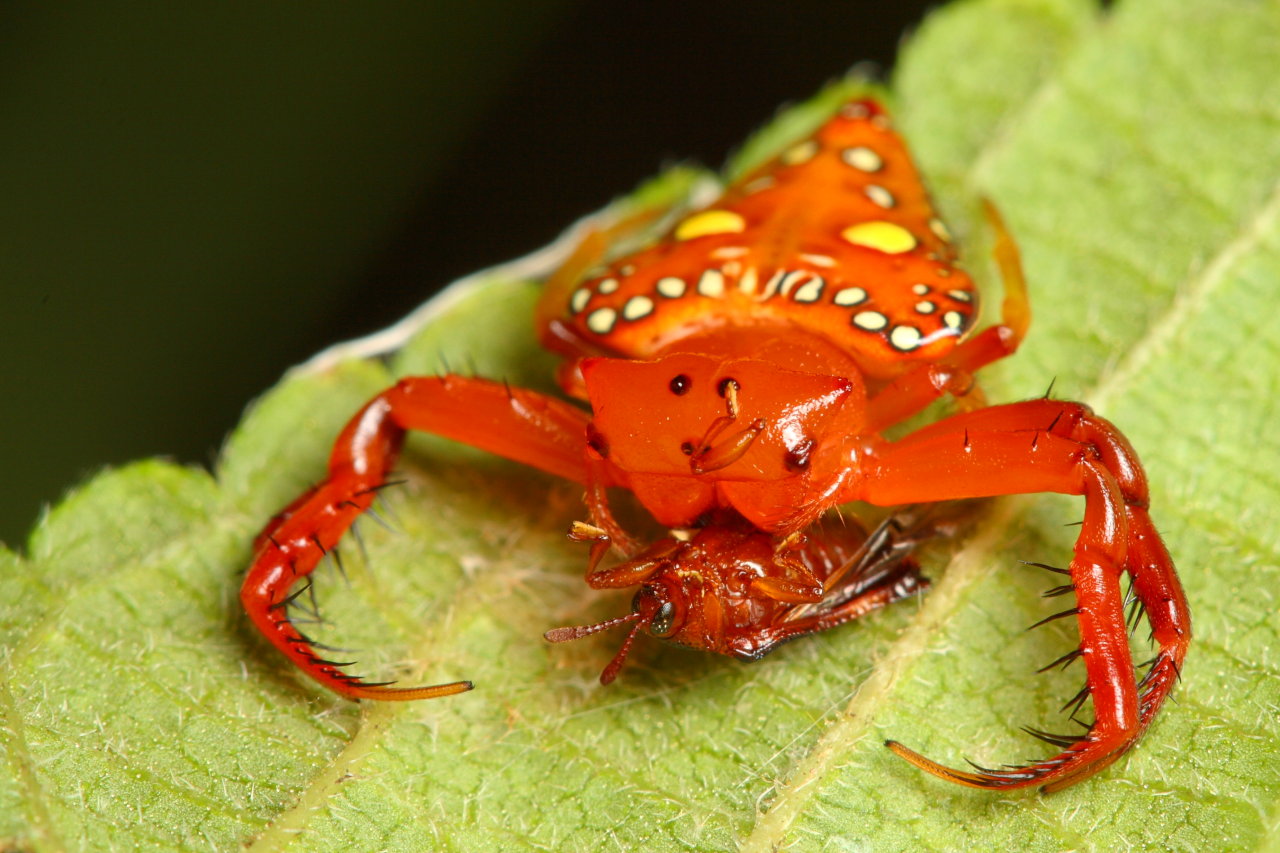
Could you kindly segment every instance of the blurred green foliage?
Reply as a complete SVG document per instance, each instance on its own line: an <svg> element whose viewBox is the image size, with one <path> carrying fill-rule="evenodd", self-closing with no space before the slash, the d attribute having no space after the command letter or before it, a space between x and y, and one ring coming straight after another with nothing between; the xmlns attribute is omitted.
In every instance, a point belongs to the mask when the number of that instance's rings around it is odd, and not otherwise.
<svg viewBox="0 0 1280 853"><path fill-rule="evenodd" d="M570 3L558 0L511 4L492 0L376 4L98 4L81 1L56 4L23 2L0 5L0 474L0 540L20 547L38 508L99 467L157 453L178 453L198 462L248 399L244 389L270 387L281 369L325 345L323 323L342 304L341 293L392 237L416 190L429 181L522 58Z"/></svg>

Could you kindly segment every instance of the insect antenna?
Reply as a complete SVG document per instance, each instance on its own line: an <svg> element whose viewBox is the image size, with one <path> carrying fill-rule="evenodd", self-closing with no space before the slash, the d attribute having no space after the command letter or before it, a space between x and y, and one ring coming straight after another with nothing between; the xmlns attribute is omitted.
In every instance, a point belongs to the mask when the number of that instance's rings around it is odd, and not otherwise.
<svg viewBox="0 0 1280 853"><path fill-rule="evenodd" d="M635 638L642 624L638 621L631 629L618 652L602 672L600 676L600 684L605 685L610 684L616 677L629 653Z"/></svg>
<svg viewBox="0 0 1280 853"><path fill-rule="evenodd" d="M581 639L623 623L637 620L641 617L639 613L633 612L623 616L584 626L573 626L557 628L549 630L544 633L544 639L553 643L560 643L573 640Z"/></svg>
<svg viewBox="0 0 1280 853"><path fill-rule="evenodd" d="M635 637L640 627L641 613L633 612L626 615L585 626L575 626L552 629L544 633L544 639L555 644L583 638L627 622L635 622L619 651L601 673L600 683L607 685L615 679L632 646Z"/></svg>

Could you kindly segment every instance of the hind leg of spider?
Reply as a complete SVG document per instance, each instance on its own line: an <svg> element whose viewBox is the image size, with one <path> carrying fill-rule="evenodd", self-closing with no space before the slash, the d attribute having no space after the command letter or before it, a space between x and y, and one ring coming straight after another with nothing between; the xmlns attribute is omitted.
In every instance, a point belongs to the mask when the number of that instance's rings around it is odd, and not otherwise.
<svg viewBox="0 0 1280 853"><path fill-rule="evenodd" d="M1081 780L1111 764L1134 744L1153 718L1177 677L1190 637L1190 618L1172 563L1147 514L1148 494L1144 475L1135 453L1116 428L1077 403L1037 400L952 417L875 451L868 463L866 477L854 497L881 504L1047 491L1084 496L1085 513L1069 570L1078 606L1059 615L1075 615L1080 628L1080 650L1097 719L1083 736L1049 736L1063 751L1054 757L1027 765L968 772L945 767L891 741L890 748L919 767L951 781L979 788L1014 788L1040 784L1051 792ZM1134 675L1119 579L1125 570L1133 576L1135 593L1148 610L1160 651L1140 684Z"/></svg>
<svg viewBox="0 0 1280 853"><path fill-rule="evenodd" d="M335 550L344 533L362 513L368 511L396 461L407 430L418 430L451 438L580 483L586 479L583 447L587 415L577 408L534 392L510 388L502 383L450 375L406 379L374 398L346 425L333 447L326 479L291 503L269 523L256 540L256 554L241 588L241 604L262 634L310 677L338 693L353 699L421 699L453 694L472 688L466 681L424 687L402 688L366 681L344 670L350 663L331 660L318 652L320 645L303 633L289 616L322 558Z"/></svg>

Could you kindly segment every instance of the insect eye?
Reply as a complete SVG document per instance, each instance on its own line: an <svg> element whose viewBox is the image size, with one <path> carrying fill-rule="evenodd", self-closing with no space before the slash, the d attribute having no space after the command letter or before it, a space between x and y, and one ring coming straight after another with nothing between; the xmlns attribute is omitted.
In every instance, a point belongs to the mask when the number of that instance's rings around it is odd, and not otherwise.
<svg viewBox="0 0 1280 853"><path fill-rule="evenodd" d="M719 382L717 386L717 392L719 396L723 398L727 395L729 387L733 386L735 390L740 390L741 387L737 380L731 377L726 377Z"/></svg>
<svg viewBox="0 0 1280 853"><path fill-rule="evenodd" d="M688 375L684 374L679 374L672 378L669 384L669 388L672 393L678 396L686 394L691 389L692 381Z"/></svg>
<svg viewBox="0 0 1280 853"><path fill-rule="evenodd" d="M672 633L674 625L675 608L673 602L665 601L651 620L649 627L652 634L659 637L665 637Z"/></svg>

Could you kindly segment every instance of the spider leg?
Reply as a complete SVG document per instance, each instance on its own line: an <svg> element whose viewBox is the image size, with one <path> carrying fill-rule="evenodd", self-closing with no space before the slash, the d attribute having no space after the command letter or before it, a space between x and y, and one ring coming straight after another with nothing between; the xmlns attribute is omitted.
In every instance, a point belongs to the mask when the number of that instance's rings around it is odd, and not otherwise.
<svg viewBox="0 0 1280 853"><path fill-rule="evenodd" d="M295 626L288 613L297 596L289 593L296 583L311 574L324 556L334 550L347 529L372 505L395 463L407 430L419 430L457 440L570 480L584 482L587 476L583 447L588 415L575 407L534 392L510 388L503 383L450 375L404 379L369 402L345 427L333 447L326 479L288 505L255 539L256 555L242 585L241 600L248 615L266 638L311 677L336 692L353 699L421 699L468 691L472 685L463 681L424 687L400 688L365 681L316 653L317 646Z"/></svg>
<svg viewBox="0 0 1280 853"><path fill-rule="evenodd" d="M859 498L881 505L946 499L1048 491L1084 496L1085 512L1069 569L1077 601L1075 612L1081 636L1080 649L1097 720L1080 738L1058 738L1064 748L1057 756L1023 766L962 771L944 767L891 740L888 747L920 768L956 783L982 788L1015 788L1040 784L1049 792L1073 784L1107 767L1132 746L1153 719L1177 678L1190 638L1190 614L1172 562L1149 517L1147 482L1135 452L1116 428L1079 403L1037 400L955 416L872 451L865 463ZM1136 680L1129 647L1120 576L1125 571L1132 576L1137 597L1147 609L1159 651L1142 682Z"/></svg>

